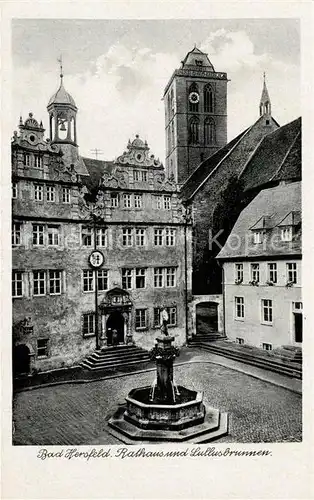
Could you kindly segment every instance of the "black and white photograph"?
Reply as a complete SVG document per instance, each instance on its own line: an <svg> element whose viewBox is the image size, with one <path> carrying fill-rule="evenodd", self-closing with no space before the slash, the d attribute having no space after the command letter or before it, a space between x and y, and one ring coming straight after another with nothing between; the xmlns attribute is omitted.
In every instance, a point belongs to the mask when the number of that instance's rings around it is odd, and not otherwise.
<svg viewBox="0 0 314 500"><path fill-rule="evenodd" d="M299 17L211 17L188 18L70 17L58 15L15 17L10 20L11 70L10 130L9 221L12 233L9 271L11 280L11 345L10 446L14 452L32 453L41 467L58 460L84 460L90 469L93 460L129 459L193 457L195 467L199 458L229 460L270 460L273 445L304 445L302 382L304 367L303 333L306 316L302 287L307 271L302 265L303 164L301 21Z"/></svg>
<svg viewBox="0 0 314 500"><path fill-rule="evenodd" d="M301 401L302 358L301 191L300 40L299 20L173 21L15 20L12 26L14 117L16 125L12 133L12 201L13 401L13 444L18 445L52 445L238 442L297 442L302 440ZM169 30L171 38L161 36Z"/></svg>

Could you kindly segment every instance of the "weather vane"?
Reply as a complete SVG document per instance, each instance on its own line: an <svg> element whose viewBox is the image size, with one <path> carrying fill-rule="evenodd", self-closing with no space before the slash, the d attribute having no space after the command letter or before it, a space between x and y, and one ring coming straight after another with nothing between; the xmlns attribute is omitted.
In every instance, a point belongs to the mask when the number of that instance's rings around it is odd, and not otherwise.
<svg viewBox="0 0 314 500"><path fill-rule="evenodd" d="M62 80L63 76L63 70L62 59L62 55L59 56L61 57L56 60L59 62L60 66L60 77Z"/></svg>

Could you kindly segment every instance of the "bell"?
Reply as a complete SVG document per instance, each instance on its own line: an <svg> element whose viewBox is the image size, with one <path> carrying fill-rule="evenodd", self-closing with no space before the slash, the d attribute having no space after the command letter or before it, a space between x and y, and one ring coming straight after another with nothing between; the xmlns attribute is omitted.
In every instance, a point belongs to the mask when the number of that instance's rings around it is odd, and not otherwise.
<svg viewBox="0 0 314 500"><path fill-rule="evenodd" d="M66 127L64 122L62 122L60 129L62 131L66 131Z"/></svg>

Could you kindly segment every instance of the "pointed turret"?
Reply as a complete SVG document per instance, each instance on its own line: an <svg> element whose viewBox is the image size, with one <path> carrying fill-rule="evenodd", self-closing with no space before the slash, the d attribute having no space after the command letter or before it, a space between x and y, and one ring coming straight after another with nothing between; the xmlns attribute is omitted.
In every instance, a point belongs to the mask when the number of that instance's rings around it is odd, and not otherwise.
<svg viewBox="0 0 314 500"><path fill-rule="evenodd" d="M264 71L263 79L264 77L263 83L263 87L259 108L260 112L260 116L266 115L271 116L271 103L268 91L266 84L266 76Z"/></svg>

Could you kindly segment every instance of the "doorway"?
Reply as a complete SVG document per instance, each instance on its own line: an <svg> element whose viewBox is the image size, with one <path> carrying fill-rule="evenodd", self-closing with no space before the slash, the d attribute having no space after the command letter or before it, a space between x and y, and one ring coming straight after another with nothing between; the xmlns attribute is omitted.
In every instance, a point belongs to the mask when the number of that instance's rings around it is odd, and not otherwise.
<svg viewBox="0 0 314 500"><path fill-rule="evenodd" d="M214 302L204 302L196 305L196 329L197 333L205 334L211 332L218 332L218 304Z"/></svg>
<svg viewBox="0 0 314 500"><path fill-rule="evenodd" d="M303 328L302 313L293 313L294 317L294 337L295 335L294 341L297 343L302 343L303 339Z"/></svg>
<svg viewBox="0 0 314 500"><path fill-rule="evenodd" d="M19 376L23 374L29 374L30 370L30 351L28 347L24 344L16 345L13 349L13 375L14 377Z"/></svg>
<svg viewBox="0 0 314 500"><path fill-rule="evenodd" d="M113 311L110 315L107 321L107 329L106 327L107 335L107 345L113 345L113 335L112 337L113 330L117 330L117 342L120 343L124 343L124 319L122 313L118 311Z"/></svg>

